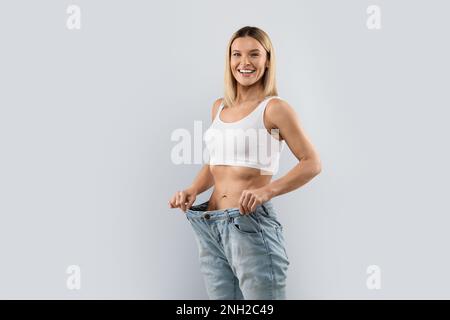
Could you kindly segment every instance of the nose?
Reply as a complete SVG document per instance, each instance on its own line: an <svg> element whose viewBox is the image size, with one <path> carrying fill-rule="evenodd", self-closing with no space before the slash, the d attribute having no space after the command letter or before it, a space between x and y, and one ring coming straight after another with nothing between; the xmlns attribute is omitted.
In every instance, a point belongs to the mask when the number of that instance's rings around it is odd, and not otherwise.
<svg viewBox="0 0 450 320"><path fill-rule="evenodd" d="M244 67L249 65L248 57L247 56L243 56L242 61L241 61Z"/></svg>

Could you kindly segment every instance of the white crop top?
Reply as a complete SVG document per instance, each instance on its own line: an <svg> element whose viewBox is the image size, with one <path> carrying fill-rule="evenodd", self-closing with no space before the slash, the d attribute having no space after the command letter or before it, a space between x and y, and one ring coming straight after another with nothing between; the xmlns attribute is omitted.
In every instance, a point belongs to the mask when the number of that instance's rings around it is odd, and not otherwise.
<svg viewBox="0 0 450 320"><path fill-rule="evenodd" d="M265 108L268 102L273 98L280 98L276 96L271 96L264 99L251 113L240 120L233 122L223 122L220 117L221 112L224 106L222 102L214 119L210 127L205 131L203 140L205 141L206 147L209 154L209 165L225 165L240 166L256 168L261 170L261 174L270 175L276 174L278 170L280 154L284 147L284 141L279 139L279 129L272 129L270 134L265 127L263 117Z"/></svg>

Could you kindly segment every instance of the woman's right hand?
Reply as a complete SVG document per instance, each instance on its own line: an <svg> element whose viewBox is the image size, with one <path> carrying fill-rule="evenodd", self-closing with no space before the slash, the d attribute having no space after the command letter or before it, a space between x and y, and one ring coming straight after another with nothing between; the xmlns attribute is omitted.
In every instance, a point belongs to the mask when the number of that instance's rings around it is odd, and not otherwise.
<svg viewBox="0 0 450 320"><path fill-rule="evenodd" d="M172 208L181 208L181 210L185 212L185 211L191 207L194 202L196 198L197 192L196 190L191 188L187 188L187 189L181 191L177 191L173 197L169 200L169 207Z"/></svg>

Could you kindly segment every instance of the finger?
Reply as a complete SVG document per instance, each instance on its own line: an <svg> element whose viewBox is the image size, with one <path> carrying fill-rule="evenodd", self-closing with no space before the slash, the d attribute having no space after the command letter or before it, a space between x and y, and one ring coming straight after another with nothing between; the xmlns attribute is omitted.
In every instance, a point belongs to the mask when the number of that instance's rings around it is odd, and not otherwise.
<svg viewBox="0 0 450 320"><path fill-rule="evenodd" d="M186 207L186 195L184 191L181 191L180 194L180 207L183 211L187 210L185 209Z"/></svg>
<svg viewBox="0 0 450 320"><path fill-rule="evenodd" d="M176 196L174 196L169 200L169 204L171 208L175 208L176 206Z"/></svg>
<svg viewBox="0 0 450 320"><path fill-rule="evenodd" d="M188 203L187 204L187 209L190 209L192 205L195 200L195 197L191 196L189 199Z"/></svg>
<svg viewBox="0 0 450 320"><path fill-rule="evenodd" d="M178 207L178 190L177 192L174 196L173 199L174 207Z"/></svg>
<svg viewBox="0 0 450 320"><path fill-rule="evenodd" d="M245 210L243 206L242 207L242 203L240 203L239 206L239 210L241 215L244 215L245 214Z"/></svg>
<svg viewBox="0 0 450 320"><path fill-rule="evenodd" d="M181 191L178 191L176 197L177 201L176 199L176 203L177 207L180 207L181 205Z"/></svg>
<svg viewBox="0 0 450 320"><path fill-rule="evenodd" d="M251 199L252 195L249 193L248 192L244 198L243 202L243 206L245 210L245 213L248 214L249 212L249 205L248 207L249 202Z"/></svg>
<svg viewBox="0 0 450 320"><path fill-rule="evenodd" d="M244 215L245 213L245 209L243 205L242 198L239 203L239 210L241 215Z"/></svg>
<svg viewBox="0 0 450 320"><path fill-rule="evenodd" d="M242 212L244 215L245 213L245 206L244 204L246 203L244 203L246 195L246 191L244 191L246 190L242 191L240 199L240 205L242 209L241 213Z"/></svg>
<svg viewBox="0 0 450 320"><path fill-rule="evenodd" d="M250 213L254 212L254 209L255 211L257 200L256 202L256 197L253 197L249 203L248 205Z"/></svg>
<svg viewBox="0 0 450 320"><path fill-rule="evenodd" d="M183 192L182 197L182 208L184 212L185 210L186 212L187 208L189 202L189 198L190 199L188 194L185 192Z"/></svg>
<svg viewBox="0 0 450 320"><path fill-rule="evenodd" d="M248 214L251 214L252 212L251 208L254 201L255 197L254 195L250 194L248 198L247 206L247 210Z"/></svg>

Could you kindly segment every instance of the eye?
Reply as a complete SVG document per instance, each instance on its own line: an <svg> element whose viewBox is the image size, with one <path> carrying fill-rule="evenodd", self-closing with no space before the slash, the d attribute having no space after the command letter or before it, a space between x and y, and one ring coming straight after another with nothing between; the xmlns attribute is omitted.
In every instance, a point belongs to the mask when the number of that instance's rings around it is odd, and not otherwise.
<svg viewBox="0 0 450 320"><path fill-rule="evenodd" d="M253 54L250 55L253 57L257 57L260 55L257 53ZM240 54L238 53L233 53L232 56L240 56Z"/></svg>

